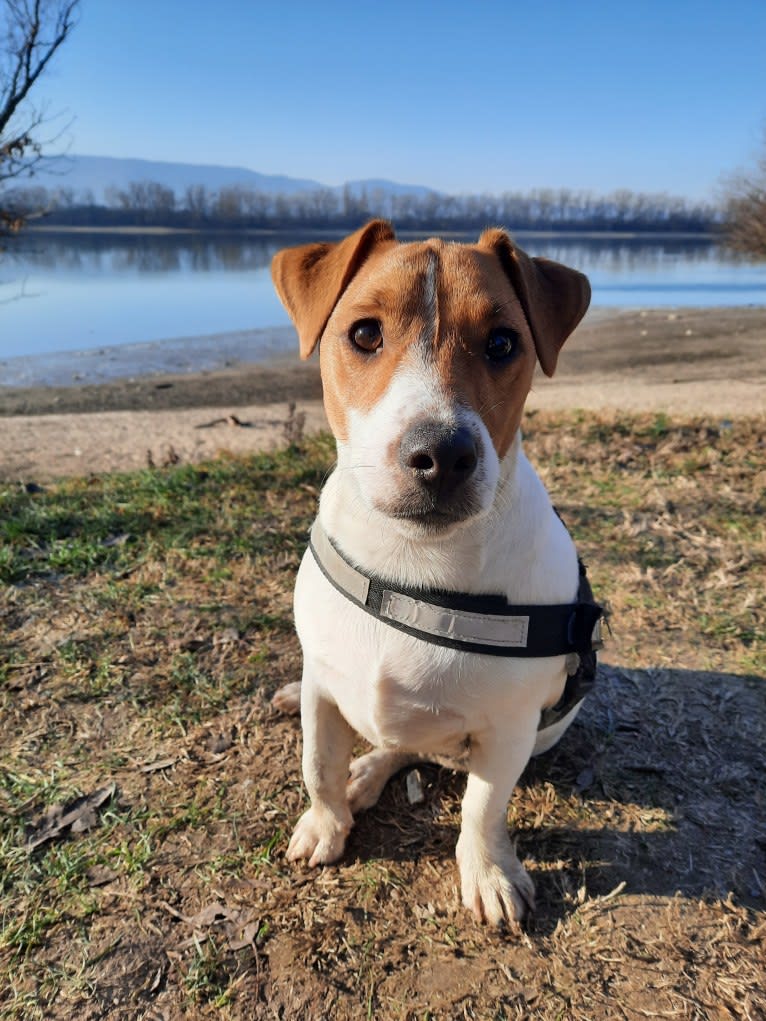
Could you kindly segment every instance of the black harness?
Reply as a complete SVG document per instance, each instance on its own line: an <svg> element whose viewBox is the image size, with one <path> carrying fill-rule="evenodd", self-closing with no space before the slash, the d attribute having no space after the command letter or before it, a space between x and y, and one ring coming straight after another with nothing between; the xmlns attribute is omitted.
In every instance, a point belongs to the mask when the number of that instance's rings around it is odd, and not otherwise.
<svg viewBox="0 0 766 1021"><path fill-rule="evenodd" d="M595 602L584 564L579 560L580 583L576 602L552 605L529 605L509 604L503 596L459 593L440 590L393 586L382 579L367 573L348 560L326 533L317 519L312 527L310 548L322 573L335 588L361 609L392 627L423 641L467 652L506 657L527 658L567 655L569 671L563 696L557 705L543 711L538 729L549 727L568 714L584 697L594 684L596 671L596 650L601 647L601 620L604 610Z"/></svg>

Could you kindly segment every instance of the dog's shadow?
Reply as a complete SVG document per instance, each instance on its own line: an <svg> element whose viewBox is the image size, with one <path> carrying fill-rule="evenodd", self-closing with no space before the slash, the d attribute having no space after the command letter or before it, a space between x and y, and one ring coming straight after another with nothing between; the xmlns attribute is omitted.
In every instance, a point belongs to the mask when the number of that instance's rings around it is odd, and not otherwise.
<svg viewBox="0 0 766 1021"><path fill-rule="evenodd" d="M697 897L734 895L740 903L763 907L766 900L766 680L756 677L667 669L637 670L601 665L597 684L573 725L556 748L530 762L513 797L509 818L518 838L518 851L534 878L539 898L535 930L549 931L584 896L604 896L619 888L630 894ZM402 776L390 783L377 807L363 816L351 837L348 854L362 861L369 857L411 860L425 856L452 857L457 836L464 777L434 766L419 767L426 787L426 803L409 807Z"/></svg>

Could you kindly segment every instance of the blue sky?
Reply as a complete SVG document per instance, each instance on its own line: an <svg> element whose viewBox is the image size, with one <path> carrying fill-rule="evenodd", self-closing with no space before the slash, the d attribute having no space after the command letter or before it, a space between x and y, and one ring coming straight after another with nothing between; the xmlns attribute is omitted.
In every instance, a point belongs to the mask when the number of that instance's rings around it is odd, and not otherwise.
<svg viewBox="0 0 766 1021"><path fill-rule="evenodd" d="M71 117L70 150L75 153L242 166L335 184L351 179L381 177L456 192L498 191L546 186L610 190L620 187L712 199L721 174L752 160L766 131L766 0L670 0L583 2L416 2L250 2L230 0L84 0L79 25L39 87L36 99Z"/></svg>

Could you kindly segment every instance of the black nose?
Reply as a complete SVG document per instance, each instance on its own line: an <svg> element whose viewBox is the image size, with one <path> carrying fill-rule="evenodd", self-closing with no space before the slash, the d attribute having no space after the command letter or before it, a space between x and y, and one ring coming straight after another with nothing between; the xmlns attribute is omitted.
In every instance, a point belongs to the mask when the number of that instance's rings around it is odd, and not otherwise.
<svg viewBox="0 0 766 1021"><path fill-rule="evenodd" d="M448 497L470 478L478 463L477 445L472 435L466 428L451 428L443 424L431 422L419 422L410 427L402 438L399 455L401 467L437 497Z"/></svg>

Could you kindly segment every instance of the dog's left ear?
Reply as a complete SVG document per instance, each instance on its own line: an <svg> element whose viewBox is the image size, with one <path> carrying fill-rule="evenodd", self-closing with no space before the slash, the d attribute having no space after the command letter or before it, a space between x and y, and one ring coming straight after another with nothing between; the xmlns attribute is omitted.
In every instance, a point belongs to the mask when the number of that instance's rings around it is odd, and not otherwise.
<svg viewBox="0 0 766 1021"><path fill-rule="evenodd" d="M273 258L271 268L272 278L278 294L295 325L299 336L301 358L308 359L319 340L334 308L343 292L375 246L383 242L396 240L391 224L382 220L374 220L338 243L317 243L280 250Z"/></svg>
<svg viewBox="0 0 766 1021"><path fill-rule="evenodd" d="M479 246L495 252L511 282L521 303L533 337L539 361L546 375L553 376L561 347L583 317L590 303L591 289L587 278L577 271L550 260L530 257L515 245L505 231L495 228L483 232L479 240Z"/></svg>

